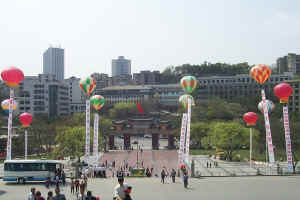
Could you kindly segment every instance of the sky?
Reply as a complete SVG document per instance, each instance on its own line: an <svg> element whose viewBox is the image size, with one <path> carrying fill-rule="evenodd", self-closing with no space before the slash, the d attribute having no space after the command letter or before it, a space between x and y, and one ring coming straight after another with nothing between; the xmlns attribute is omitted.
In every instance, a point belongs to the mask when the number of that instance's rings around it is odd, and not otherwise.
<svg viewBox="0 0 300 200"><path fill-rule="evenodd" d="M36 75L42 72L42 53L51 45L56 47L60 46L65 49L65 77L75 76L80 77L87 76L94 72L111 74L111 60L120 56L124 56L132 61L132 72L138 72L142 70L158 70L162 71L168 66L186 64L200 64L205 61L233 63L246 62L250 64L274 64L278 57L291 53L300 54L300 0L171 0L54 0L0 0L0 70L9 66L16 66L22 69L25 75Z"/></svg>

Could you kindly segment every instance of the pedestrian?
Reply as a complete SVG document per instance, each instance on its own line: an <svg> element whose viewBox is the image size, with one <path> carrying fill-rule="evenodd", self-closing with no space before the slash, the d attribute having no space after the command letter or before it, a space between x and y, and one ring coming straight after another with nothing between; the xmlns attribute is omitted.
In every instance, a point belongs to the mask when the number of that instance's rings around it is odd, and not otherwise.
<svg viewBox="0 0 300 200"><path fill-rule="evenodd" d="M35 200L35 194L36 196L35 191L37 190L33 187L32 186L31 190L30 194L29 194L27 199L30 200Z"/></svg>
<svg viewBox="0 0 300 200"><path fill-rule="evenodd" d="M122 177L118 177L118 185L116 185L116 187L114 189L113 199L116 200L124 200L126 196L125 191L129 188L128 184L124 183L124 178Z"/></svg>
<svg viewBox="0 0 300 200"><path fill-rule="evenodd" d="M164 185L166 173L164 169L162 169L161 174L161 181Z"/></svg>
<svg viewBox="0 0 300 200"><path fill-rule="evenodd" d="M207 162L206 164L208 169L209 163Z"/></svg>
<svg viewBox="0 0 300 200"><path fill-rule="evenodd" d="M92 192L91 191L87 191L87 197L86 195L85 200L96 200L96 197L92 196Z"/></svg>
<svg viewBox="0 0 300 200"><path fill-rule="evenodd" d="M61 189L57 188L55 190L56 195L53 197L53 200L66 200L66 198L64 194L60 194L60 190Z"/></svg>
<svg viewBox="0 0 300 200"><path fill-rule="evenodd" d="M77 194L78 192L78 188L79 190L80 183L78 179L76 179L75 182L75 188Z"/></svg>
<svg viewBox="0 0 300 200"><path fill-rule="evenodd" d="M36 192L35 200L46 200L41 196L41 192L39 191Z"/></svg>
<svg viewBox="0 0 300 200"><path fill-rule="evenodd" d="M81 196L83 196L85 191L85 184L84 180L81 180L79 188L80 188L80 192Z"/></svg>
<svg viewBox="0 0 300 200"><path fill-rule="evenodd" d="M74 178L72 176L71 181L71 194L74 194L74 190L75 186Z"/></svg>
<svg viewBox="0 0 300 200"><path fill-rule="evenodd" d="M171 174L173 184L174 183L175 183L176 172L174 168L173 167Z"/></svg>
<svg viewBox="0 0 300 200"><path fill-rule="evenodd" d="M59 176L57 172L55 179L56 184L56 188L59 188Z"/></svg>
<svg viewBox="0 0 300 200"><path fill-rule="evenodd" d="M66 180L65 174L63 170L62 172L62 175L61 175L63 186L65 186Z"/></svg>
<svg viewBox="0 0 300 200"><path fill-rule="evenodd" d="M49 189L50 184L51 180L50 177L48 177L45 183L46 184L46 188Z"/></svg>
<svg viewBox="0 0 300 200"><path fill-rule="evenodd" d="M48 192L47 200L53 200L53 192L51 191Z"/></svg>
<svg viewBox="0 0 300 200"><path fill-rule="evenodd" d="M131 196L130 196L132 188L131 185L130 187L129 185L127 190L125 190L125 196L124 200L132 200Z"/></svg>
<svg viewBox="0 0 300 200"><path fill-rule="evenodd" d="M188 186L188 176L186 172L185 172L183 176L184 188L187 188Z"/></svg>
<svg viewBox="0 0 300 200"><path fill-rule="evenodd" d="M209 163L210 169L211 167L211 163Z"/></svg>

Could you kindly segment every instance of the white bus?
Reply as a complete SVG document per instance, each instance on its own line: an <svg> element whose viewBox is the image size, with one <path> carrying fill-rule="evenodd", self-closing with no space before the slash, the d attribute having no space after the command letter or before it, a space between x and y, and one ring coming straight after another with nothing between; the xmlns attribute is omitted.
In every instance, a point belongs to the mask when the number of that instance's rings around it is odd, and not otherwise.
<svg viewBox="0 0 300 200"><path fill-rule="evenodd" d="M61 161L53 160L6 160L4 163L4 172L3 181L8 181L6 182L15 181L21 183L36 181L40 181L41 182L46 180L49 178L52 180L54 180L56 169L61 169L62 171L63 165Z"/></svg>

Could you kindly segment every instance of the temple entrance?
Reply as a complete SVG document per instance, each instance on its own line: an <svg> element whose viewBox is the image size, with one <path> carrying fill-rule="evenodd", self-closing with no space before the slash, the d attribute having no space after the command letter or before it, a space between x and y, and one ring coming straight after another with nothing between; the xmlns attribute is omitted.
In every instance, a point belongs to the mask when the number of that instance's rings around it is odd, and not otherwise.
<svg viewBox="0 0 300 200"><path fill-rule="evenodd" d="M117 121L113 121L113 125L112 130L113 130L108 137L108 144L109 150L116 150L145 149L159 150L160 149L175 149L174 134L170 133L169 122L167 121L156 121L152 118L139 118L137 119L133 119Z"/></svg>

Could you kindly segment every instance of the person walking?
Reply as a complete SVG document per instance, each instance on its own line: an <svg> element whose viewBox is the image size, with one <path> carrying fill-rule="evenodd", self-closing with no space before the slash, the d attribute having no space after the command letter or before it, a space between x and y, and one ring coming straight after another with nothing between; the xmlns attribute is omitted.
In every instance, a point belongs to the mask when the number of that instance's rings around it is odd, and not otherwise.
<svg viewBox="0 0 300 200"><path fill-rule="evenodd" d="M36 189L33 187L32 186L30 194L28 196L27 200L35 200L36 191L35 193Z"/></svg>
<svg viewBox="0 0 300 200"><path fill-rule="evenodd" d="M40 191L37 191L36 193L35 200L45 200L42 196Z"/></svg>
<svg viewBox="0 0 300 200"><path fill-rule="evenodd" d="M124 178L122 177L118 177L118 185L116 185L114 189L113 200L124 200L126 198L126 194L125 191L128 190L129 187L128 184L124 183Z"/></svg>
<svg viewBox="0 0 300 200"><path fill-rule="evenodd" d="M48 192L47 200L53 200L53 192L51 191Z"/></svg>
<svg viewBox="0 0 300 200"><path fill-rule="evenodd" d="M75 188L77 194L79 189L80 183L78 179L77 178L75 181Z"/></svg>
<svg viewBox="0 0 300 200"><path fill-rule="evenodd" d="M64 172L63 170L61 175L62 181L64 187L66 182L66 177Z"/></svg>
<svg viewBox="0 0 300 200"><path fill-rule="evenodd" d="M212 165L211 164L210 162L209 165L210 169Z"/></svg>
<svg viewBox="0 0 300 200"><path fill-rule="evenodd" d="M164 169L162 169L161 174L161 181L164 185L166 173Z"/></svg>
<svg viewBox="0 0 300 200"><path fill-rule="evenodd" d="M87 191L87 197L86 195L85 200L96 200L96 197L92 196L92 192L91 191Z"/></svg>
<svg viewBox="0 0 300 200"><path fill-rule="evenodd" d="M71 181L71 194L74 194L74 190L75 186L74 178L72 176Z"/></svg>
<svg viewBox="0 0 300 200"><path fill-rule="evenodd" d="M184 188L187 188L188 186L188 176L186 171L183 176Z"/></svg>
<svg viewBox="0 0 300 200"><path fill-rule="evenodd" d="M172 182L175 183L176 172L174 168L173 168L171 172L171 174Z"/></svg>
<svg viewBox="0 0 300 200"><path fill-rule="evenodd" d="M53 200L66 200L66 198L64 194L60 194L60 190L61 189L57 188L55 190L56 195L53 197Z"/></svg>

